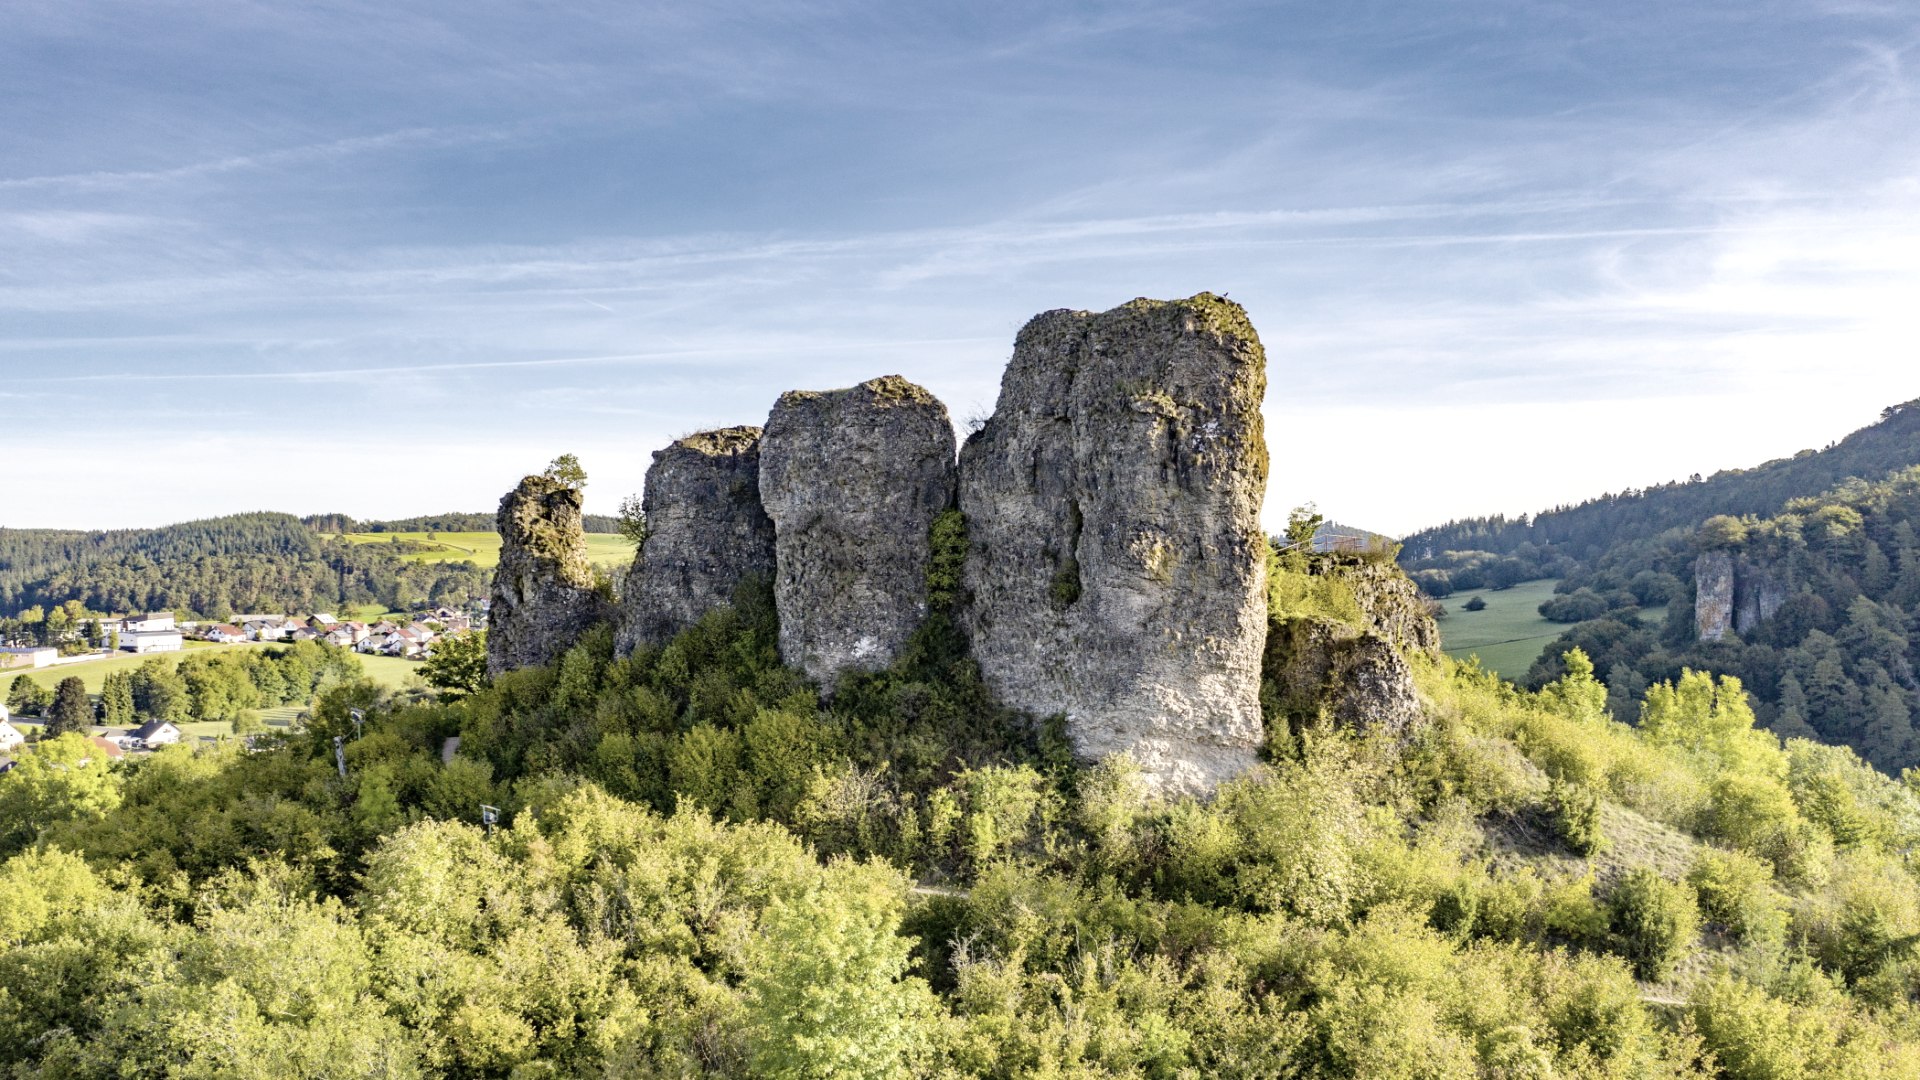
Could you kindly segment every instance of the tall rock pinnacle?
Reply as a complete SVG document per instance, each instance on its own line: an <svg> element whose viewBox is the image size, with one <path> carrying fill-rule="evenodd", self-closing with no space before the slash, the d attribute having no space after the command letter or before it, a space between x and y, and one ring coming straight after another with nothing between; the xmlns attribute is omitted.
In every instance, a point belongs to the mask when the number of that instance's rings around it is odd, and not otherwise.
<svg viewBox="0 0 1920 1080"><path fill-rule="evenodd" d="M585 547L580 489L544 474L527 476L502 499L495 523L503 544L491 591L487 647L489 674L552 663L590 627L608 616L607 606L597 590Z"/></svg>
<svg viewBox="0 0 1920 1080"><path fill-rule="evenodd" d="M886 376L841 391L789 391L778 400L767 423L760 450L759 496L774 524L777 559L775 586L782 659L827 686L843 669L880 669L890 664L927 612L926 578L930 556L929 529L934 518L953 504L956 472L954 433L945 407L924 389L897 376Z"/></svg>
<svg viewBox="0 0 1920 1080"><path fill-rule="evenodd" d="M970 532L963 621L986 682L1006 704L1040 715L1064 713L1074 750L1086 759L1129 751L1163 791L1202 792L1254 764L1263 735L1258 695L1265 635L1265 543L1259 517L1269 468L1260 407L1265 387L1265 354L1241 307L1209 293L1170 303L1141 299L1101 314L1062 310L1039 314L1019 333L994 415L962 449L958 499Z"/></svg>
<svg viewBox="0 0 1920 1080"><path fill-rule="evenodd" d="M760 428L734 427L687 436L654 454L642 498L647 537L627 578L621 602L622 621L617 640L618 655L627 655L641 644L659 644L712 610L728 604L741 583L754 578L772 579L775 563L774 528L759 499Z"/></svg>

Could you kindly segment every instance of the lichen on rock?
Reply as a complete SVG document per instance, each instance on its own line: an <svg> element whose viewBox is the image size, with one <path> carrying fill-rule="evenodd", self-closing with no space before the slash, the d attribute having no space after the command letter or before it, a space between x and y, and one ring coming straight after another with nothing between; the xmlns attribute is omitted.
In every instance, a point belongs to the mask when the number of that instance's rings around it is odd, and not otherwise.
<svg viewBox="0 0 1920 1080"><path fill-rule="evenodd" d="M755 427L732 427L689 435L654 453L641 501L647 537L625 579L620 602L621 620L616 639L616 654L623 656L643 645L662 643L709 612L729 604L737 588L751 579L771 579L775 564L774 526L761 504L758 485L761 430Z"/></svg>
<svg viewBox="0 0 1920 1080"><path fill-rule="evenodd" d="M582 493L578 487L546 474L525 476L501 501L495 523L503 545L491 587L487 639L489 673L495 675L521 668L549 664L575 643L584 631L609 617L609 605L588 560L582 523Z"/></svg>
<svg viewBox="0 0 1920 1080"><path fill-rule="evenodd" d="M759 496L774 526L776 561L774 585L782 659L828 688L844 670L886 668L927 614L931 525L953 505L956 472L954 432L946 408L926 390L898 376L885 376L839 391L789 391L776 402L760 444Z"/></svg>
<svg viewBox="0 0 1920 1080"><path fill-rule="evenodd" d="M962 620L988 685L1006 704L1038 715L1065 714L1068 738L1083 759L1129 752L1159 790L1201 793L1254 764L1262 738L1258 693L1265 628L1265 542L1258 523L1268 466L1260 409L1265 387L1265 354L1241 307L1206 293L1179 301L1136 300L1102 314L1062 310L1039 314L1019 333L994 414L962 450L959 500L971 535Z"/></svg>

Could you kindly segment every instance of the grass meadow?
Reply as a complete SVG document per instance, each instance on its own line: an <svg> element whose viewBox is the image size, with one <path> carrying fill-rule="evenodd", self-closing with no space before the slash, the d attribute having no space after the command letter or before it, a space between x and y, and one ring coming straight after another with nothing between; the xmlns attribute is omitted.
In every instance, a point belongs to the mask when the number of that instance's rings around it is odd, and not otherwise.
<svg viewBox="0 0 1920 1080"><path fill-rule="evenodd" d="M1445 652L1458 660L1477 655L1482 666L1512 680L1520 679L1545 647L1569 627L1542 618L1537 611L1540 604L1553 597L1554 579L1543 579L1500 590L1487 589L1457 592L1441 601L1449 614L1438 623ZM1485 600L1486 609L1476 612L1465 611L1465 605L1476 596Z"/></svg>
<svg viewBox="0 0 1920 1080"><path fill-rule="evenodd" d="M348 542L359 544L389 543L396 539L431 545L433 550L406 554L402 559L418 562L446 562L469 561L484 569L497 566L501 541L496 532L384 532L380 533L349 533L343 535ZM611 567L624 566L633 561L633 544L618 534L588 533L586 542L589 560L596 565Z"/></svg>

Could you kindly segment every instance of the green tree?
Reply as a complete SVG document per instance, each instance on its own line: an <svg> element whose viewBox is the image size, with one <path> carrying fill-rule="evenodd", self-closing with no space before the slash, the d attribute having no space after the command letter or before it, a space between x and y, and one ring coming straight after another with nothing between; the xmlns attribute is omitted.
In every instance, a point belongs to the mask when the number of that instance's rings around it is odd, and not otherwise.
<svg viewBox="0 0 1920 1080"><path fill-rule="evenodd" d="M43 735L52 736L70 733L86 733L90 726L92 715L91 702L82 679L77 676L70 676L61 680L55 691L55 698Z"/></svg>
<svg viewBox="0 0 1920 1080"><path fill-rule="evenodd" d="M101 698L101 722L108 727L131 727L135 720L135 711L132 674L127 672L111 672L103 680Z"/></svg>
<svg viewBox="0 0 1920 1080"><path fill-rule="evenodd" d="M87 739L79 734L67 734L39 741L30 753L21 755L0 786L0 857L33 842L43 831L66 822L102 818L121 804L121 791L118 779L107 767L105 756Z"/></svg>
<svg viewBox="0 0 1920 1080"><path fill-rule="evenodd" d="M773 1080L829 1080L907 1076L904 1060L915 1044L931 1003L925 983L905 975L913 941L898 934L905 903L905 880L883 865L840 862L828 869L824 886L770 909L754 942L746 980L747 1030L753 1074Z"/></svg>
<svg viewBox="0 0 1920 1080"><path fill-rule="evenodd" d="M432 654L422 665L421 674L428 684L452 695L465 695L478 693L489 685L485 631L468 631L442 636L433 643Z"/></svg>
<svg viewBox="0 0 1920 1080"><path fill-rule="evenodd" d="M53 702L52 691L29 676L23 674L15 677L6 696L7 707L14 715L42 715Z"/></svg>
<svg viewBox="0 0 1920 1080"><path fill-rule="evenodd" d="M576 455L567 452L553 459L542 474L552 480L574 490L582 489L586 485L587 477Z"/></svg>
<svg viewBox="0 0 1920 1080"><path fill-rule="evenodd" d="M1617 886L1609 904L1609 927L1638 978L1655 982L1668 976L1693 940L1698 930L1699 916L1695 899L1688 886L1667 881L1651 869L1644 867L1631 870Z"/></svg>

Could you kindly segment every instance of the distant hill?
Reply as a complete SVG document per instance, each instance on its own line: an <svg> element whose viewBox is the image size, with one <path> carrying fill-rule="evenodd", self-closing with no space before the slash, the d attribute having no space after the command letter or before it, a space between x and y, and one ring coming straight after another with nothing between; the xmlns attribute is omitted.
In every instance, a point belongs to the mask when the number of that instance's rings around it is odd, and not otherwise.
<svg viewBox="0 0 1920 1080"><path fill-rule="evenodd" d="M404 561L396 551L339 543L286 513L258 512L183 523L152 529L98 531L0 529L0 616L75 601L94 611L178 610L216 617L236 612L310 610L364 603L401 607L466 601L485 594L486 574L470 564L429 564Z"/></svg>
<svg viewBox="0 0 1920 1080"><path fill-rule="evenodd" d="M411 533L444 532L458 533L493 532L495 528L495 513L488 512L453 512L398 519L360 521L346 514L332 513L310 515L300 520L315 531L331 534L358 533ZM584 532L610 534L619 532L618 520L612 516L588 514L583 517Z"/></svg>
<svg viewBox="0 0 1920 1080"><path fill-rule="evenodd" d="M1609 686L1615 714L1629 720L1645 687L1696 669L1738 675L1756 700L1758 716L1778 733L1847 745L1890 774L1920 763L1920 518L1920 402L1885 409L1880 421L1821 451L1643 491L1621 493L1518 520L1486 518L1455 522L1406 537L1400 561L1431 595L1555 577L1557 595L1538 606L1541 615L1570 628L1543 649L1524 681L1539 686L1563 673L1559 658L1574 646L1586 651ZM1725 611L1709 628L1696 623L1696 604L1704 573ZM1641 612L1665 606L1665 616L1652 622ZM1698 570L1709 551L1711 572Z"/></svg>
<svg viewBox="0 0 1920 1080"><path fill-rule="evenodd" d="M1920 399L1883 409L1880 421L1822 450L1807 450L1748 469L1736 469L1645 488L1606 494L1572 506L1557 507L1530 517L1491 516L1458 520L1403 536L1402 564L1412 573L1482 566L1496 578L1452 585L1464 589L1537 578L1564 576L1578 564L1591 562L1616 545L1677 529L1689 530L1713 515L1765 515L1778 512L1790 499L1816 495L1851 477L1874 481L1920 462ZM1428 574L1422 584L1430 588L1439 581ZM1516 565L1490 569L1503 560L1515 560Z"/></svg>

